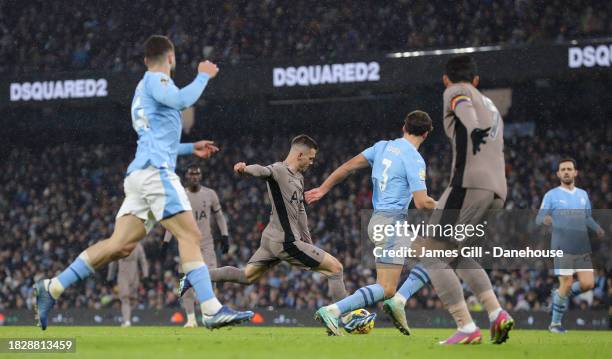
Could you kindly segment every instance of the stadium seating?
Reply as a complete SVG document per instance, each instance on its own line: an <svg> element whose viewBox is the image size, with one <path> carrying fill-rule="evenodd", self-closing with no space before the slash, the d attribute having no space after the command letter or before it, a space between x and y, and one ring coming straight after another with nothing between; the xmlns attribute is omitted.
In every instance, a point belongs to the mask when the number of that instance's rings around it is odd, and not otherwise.
<svg viewBox="0 0 612 359"><path fill-rule="evenodd" d="M178 64L194 66L202 58L232 62L254 59L301 57L317 57L338 58L360 52L366 53L441 47L462 47L466 46L534 44L603 36L612 32L612 19L605 15L612 12L610 1L581 0L568 2L559 0L543 2L534 0L516 1L458 1L450 4L446 1L395 1L382 4L364 1L336 2L318 2L315 7L308 1L233 1L225 0L181 2L175 0L87 2L73 0L58 2L35 0L16 7L7 2L0 3L0 72L60 71L85 69L106 70L140 70L141 54L140 44L152 33L168 34L180 51Z"/></svg>

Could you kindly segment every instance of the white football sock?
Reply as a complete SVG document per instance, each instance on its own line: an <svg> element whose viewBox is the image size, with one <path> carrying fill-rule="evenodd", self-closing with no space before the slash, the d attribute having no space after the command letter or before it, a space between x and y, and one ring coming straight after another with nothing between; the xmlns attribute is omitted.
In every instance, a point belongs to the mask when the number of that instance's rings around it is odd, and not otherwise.
<svg viewBox="0 0 612 359"><path fill-rule="evenodd" d="M393 298L394 301L396 301L401 304L405 306L407 300L403 295L398 292L397 291Z"/></svg>
<svg viewBox="0 0 612 359"><path fill-rule="evenodd" d="M499 314L502 310L502 308L500 307L493 311L488 314L489 318L491 322L494 322Z"/></svg>
<svg viewBox="0 0 612 359"><path fill-rule="evenodd" d="M341 312L337 304L334 304L324 307L332 313L335 317L340 317L342 313Z"/></svg>
<svg viewBox="0 0 612 359"><path fill-rule="evenodd" d="M201 311L204 317L205 316L211 317L213 316L221 309L222 305L218 300L216 297L214 297L210 299L205 301L206 302L201 303Z"/></svg>
<svg viewBox="0 0 612 359"><path fill-rule="evenodd" d="M473 333L477 328L474 322L472 322L468 324L463 326L464 327L459 328L459 332L460 331L464 333Z"/></svg>
<svg viewBox="0 0 612 359"><path fill-rule="evenodd" d="M186 275L193 270L201 267L205 265L206 264L202 261L194 261L190 262L184 263L181 265L183 271Z"/></svg>
<svg viewBox="0 0 612 359"><path fill-rule="evenodd" d="M93 274L95 271L95 270L91 264L90 259L86 251L84 251L79 254L79 258L83 260L83 261L91 271Z"/></svg>
<svg viewBox="0 0 612 359"><path fill-rule="evenodd" d="M55 277L50 280L48 279L44 280L44 285L48 290L50 294L53 298L57 300L60 297L64 290L64 288L61 283L57 277Z"/></svg>

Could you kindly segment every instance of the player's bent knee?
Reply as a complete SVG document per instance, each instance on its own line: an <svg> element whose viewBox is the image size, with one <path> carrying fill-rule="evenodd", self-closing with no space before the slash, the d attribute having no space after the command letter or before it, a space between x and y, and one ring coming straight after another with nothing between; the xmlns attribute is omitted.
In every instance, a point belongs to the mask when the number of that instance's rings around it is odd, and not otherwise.
<svg viewBox="0 0 612 359"><path fill-rule="evenodd" d="M128 244L124 244L121 249L120 248L119 255L123 258L124 258L130 255L135 248L136 247L136 243L130 243Z"/></svg>
<svg viewBox="0 0 612 359"><path fill-rule="evenodd" d="M252 284L258 280L261 275L261 272L256 268L255 268L248 265L247 266L244 271L245 276L248 283Z"/></svg>
<svg viewBox="0 0 612 359"><path fill-rule="evenodd" d="M338 260L334 258L334 262L333 260L331 267L329 269L332 275L338 275L343 273L343 266Z"/></svg>

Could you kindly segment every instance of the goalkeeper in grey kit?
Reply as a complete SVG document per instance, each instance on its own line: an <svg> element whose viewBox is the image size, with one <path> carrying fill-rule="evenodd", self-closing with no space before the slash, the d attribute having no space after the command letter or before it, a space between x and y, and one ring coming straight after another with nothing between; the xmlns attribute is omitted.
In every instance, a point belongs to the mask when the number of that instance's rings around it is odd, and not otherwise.
<svg viewBox="0 0 612 359"><path fill-rule="evenodd" d="M211 225L211 220L213 217L221 233L220 244L221 251L224 255L229 250L228 230L228 226L221 207L219 199L215 191L207 187L201 185L202 177L202 172L200 167L195 164L190 164L185 173L186 191L196 221L202 235L200 243L200 248L203 259L210 269L217 268L217 259L215 251ZM197 327L197 323L195 315L195 295L192 288L184 288L184 274L180 280L181 304L187 315L187 321L184 327ZM169 242L173 236L167 231L164 237L164 242Z"/></svg>

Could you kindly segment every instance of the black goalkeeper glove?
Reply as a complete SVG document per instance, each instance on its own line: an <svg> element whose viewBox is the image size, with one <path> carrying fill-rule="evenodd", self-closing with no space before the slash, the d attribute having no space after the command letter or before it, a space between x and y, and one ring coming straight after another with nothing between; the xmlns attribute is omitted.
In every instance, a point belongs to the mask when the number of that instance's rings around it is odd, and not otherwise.
<svg viewBox="0 0 612 359"><path fill-rule="evenodd" d="M222 235L220 241L220 247L222 254L227 254L229 250L229 237L226 235Z"/></svg>
<svg viewBox="0 0 612 359"><path fill-rule="evenodd" d="M476 128L472 131L471 136L473 147L473 155L476 155L480 150L481 143L482 144L486 144L486 140L485 139L489 134L491 127L489 127L485 129Z"/></svg>

